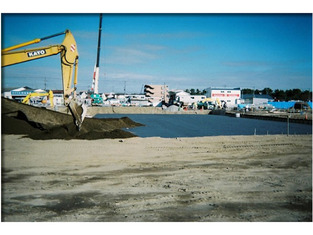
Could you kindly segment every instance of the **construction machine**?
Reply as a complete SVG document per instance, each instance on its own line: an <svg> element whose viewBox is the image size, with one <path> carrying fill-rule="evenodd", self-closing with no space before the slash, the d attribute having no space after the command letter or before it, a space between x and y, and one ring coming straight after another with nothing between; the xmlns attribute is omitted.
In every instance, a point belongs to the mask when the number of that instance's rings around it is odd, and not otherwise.
<svg viewBox="0 0 313 235"><path fill-rule="evenodd" d="M28 104L31 98L34 97L48 96L50 101L50 105L53 109L54 105L53 98L53 93L51 90L47 93L48 92L41 93L43 92L34 92L30 93L23 99L22 103ZM43 101L42 102L43 104Z"/></svg>
<svg viewBox="0 0 313 235"><path fill-rule="evenodd" d="M77 45L73 35L68 29L66 31L49 36L32 40L27 42L16 45L2 50L2 59L1 66L3 67L17 64L47 57L60 54L61 60L61 66L63 87L64 103L69 109L73 117L75 124L79 131L85 116L86 111L86 107L78 104L76 98L77 70L78 72L78 54ZM53 37L59 36L61 35L65 35L63 42L59 45L53 45L36 48L20 50L15 50L17 49L31 45ZM74 74L74 79L73 83L74 87L72 89L73 72Z"/></svg>
<svg viewBox="0 0 313 235"><path fill-rule="evenodd" d="M211 110L216 109L221 109L222 107L222 105L219 99L205 98L207 99L204 99L197 103L198 110L199 109L207 109Z"/></svg>
<svg viewBox="0 0 313 235"><path fill-rule="evenodd" d="M94 106L101 106L103 103L103 99L101 95L100 94L96 94L94 93L90 95L92 102L91 100L91 105Z"/></svg>

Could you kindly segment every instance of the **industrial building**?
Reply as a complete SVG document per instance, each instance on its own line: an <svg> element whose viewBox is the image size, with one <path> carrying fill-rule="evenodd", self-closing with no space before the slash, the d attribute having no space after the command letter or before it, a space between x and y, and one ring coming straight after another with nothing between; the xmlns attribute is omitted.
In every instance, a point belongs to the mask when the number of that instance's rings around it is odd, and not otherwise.
<svg viewBox="0 0 313 235"><path fill-rule="evenodd" d="M252 104L256 106L258 106L268 104L268 102L273 102L274 100L270 95L266 95L252 94L245 94L243 95L242 96L243 104Z"/></svg>
<svg viewBox="0 0 313 235"><path fill-rule="evenodd" d="M41 89L35 89L25 86L26 87L14 88L9 88L5 90L2 94L2 95L4 98L13 99L21 102L27 95L33 92L45 92Z"/></svg>
<svg viewBox="0 0 313 235"><path fill-rule="evenodd" d="M211 99L216 100L218 99L221 103L223 101L225 102L227 107L235 107L239 104L240 104L241 95L241 91L240 88L214 88L210 87L204 90L206 90L206 97Z"/></svg>
<svg viewBox="0 0 313 235"><path fill-rule="evenodd" d="M186 106L191 105L194 103L197 103L205 99L207 97L204 95L191 95L187 92L180 90L179 90L175 92L175 99L176 103L180 103L182 106Z"/></svg>

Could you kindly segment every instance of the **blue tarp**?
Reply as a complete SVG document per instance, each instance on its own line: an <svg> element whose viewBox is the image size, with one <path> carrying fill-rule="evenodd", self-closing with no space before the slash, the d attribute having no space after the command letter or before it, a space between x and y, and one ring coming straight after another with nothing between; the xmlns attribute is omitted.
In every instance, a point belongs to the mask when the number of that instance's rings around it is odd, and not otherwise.
<svg viewBox="0 0 313 235"><path fill-rule="evenodd" d="M267 103L278 109L287 109L292 108L295 104L297 102L269 102Z"/></svg>
<svg viewBox="0 0 313 235"><path fill-rule="evenodd" d="M312 102L307 102L311 109L312 109Z"/></svg>
<svg viewBox="0 0 313 235"><path fill-rule="evenodd" d="M246 104L238 104L238 108L240 109L244 109L246 106Z"/></svg>

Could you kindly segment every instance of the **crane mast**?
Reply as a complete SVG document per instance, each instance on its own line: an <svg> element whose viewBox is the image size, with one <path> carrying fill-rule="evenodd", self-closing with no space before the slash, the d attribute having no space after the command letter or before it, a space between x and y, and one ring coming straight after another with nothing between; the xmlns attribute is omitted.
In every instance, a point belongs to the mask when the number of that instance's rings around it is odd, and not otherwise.
<svg viewBox="0 0 313 235"><path fill-rule="evenodd" d="M98 94L98 89L99 71L100 53L101 40L102 22L102 14L100 14L99 31L98 35L98 39L97 54L96 63L93 76L92 90L94 94Z"/></svg>

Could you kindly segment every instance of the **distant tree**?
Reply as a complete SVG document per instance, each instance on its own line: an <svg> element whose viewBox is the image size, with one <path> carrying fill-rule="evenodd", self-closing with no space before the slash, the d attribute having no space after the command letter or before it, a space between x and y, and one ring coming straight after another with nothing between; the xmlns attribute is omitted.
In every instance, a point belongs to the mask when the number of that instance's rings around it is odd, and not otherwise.
<svg viewBox="0 0 313 235"><path fill-rule="evenodd" d="M259 95L263 93L259 90L259 89L255 89L254 92L254 94Z"/></svg>
<svg viewBox="0 0 313 235"><path fill-rule="evenodd" d="M270 97L273 93L273 90L270 88L265 88L261 91L263 95L270 95Z"/></svg>
<svg viewBox="0 0 313 235"><path fill-rule="evenodd" d="M241 90L242 94L253 94L253 90L251 89L245 88Z"/></svg>
<svg viewBox="0 0 313 235"><path fill-rule="evenodd" d="M293 91L293 99L296 100L301 100L301 96L302 92L300 89L295 89L291 90Z"/></svg>
<svg viewBox="0 0 313 235"><path fill-rule="evenodd" d="M311 101L312 99L312 92L308 91L310 90L306 90L302 92L301 91L300 100L305 101Z"/></svg>
<svg viewBox="0 0 313 235"><path fill-rule="evenodd" d="M284 90L282 90L276 89L273 94L274 95L272 95L276 102L277 101L285 101L286 99L286 94Z"/></svg>
<svg viewBox="0 0 313 235"><path fill-rule="evenodd" d="M197 88L197 89L192 88L190 89L186 89L183 91L190 93L192 95L205 95L207 92L204 88L201 92L201 90Z"/></svg>
<svg viewBox="0 0 313 235"><path fill-rule="evenodd" d="M267 87L262 90L257 89L253 90L254 89L245 88L241 89L241 91L243 95L248 94L258 94L269 95L275 99L273 100L280 101L300 100L305 101L311 101L312 99L312 92L308 90L302 91L301 90L297 88L284 90L279 89L275 89L275 91L274 91L270 88Z"/></svg>
<svg viewBox="0 0 313 235"><path fill-rule="evenodd" d="M292 100L300 100L301 98L301 93L302 93L300 89L290 89L286 90L286 99L287 101Z"/></svg>
<svg viewBox="0 0 313 235"><path fill-rule="evenodd" d="M294 99L294 95L293 90L289 89L287 90L286 91L286 101L289 101Z"/></svg>

